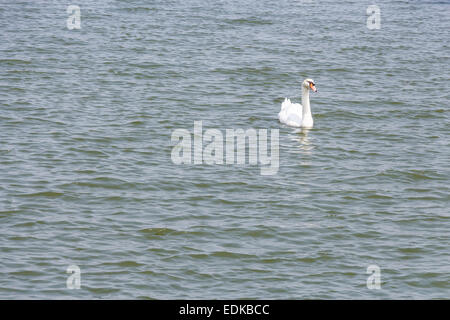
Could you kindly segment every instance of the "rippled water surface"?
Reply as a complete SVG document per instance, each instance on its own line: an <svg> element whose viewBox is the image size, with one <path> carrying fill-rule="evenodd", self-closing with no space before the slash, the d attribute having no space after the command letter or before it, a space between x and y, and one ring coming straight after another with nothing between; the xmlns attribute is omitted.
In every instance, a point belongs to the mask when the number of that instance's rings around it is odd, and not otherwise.
<svg viewBox="0 0 450 320"><path fill-rule="evenodd" d="M247 298L300 299L450 298L449 186L450 1L375 1L381 10L381 29L369 30L366 25L368 1L267 1L263 0L227 1L95 1L80 0L81 30L66 28L68 1L0 1L0 298L91 299ZM171 135L177 128L193 131L194 121L202 121L204 129L279 129L279 169L276 175L263 176L256 165L175 165L171 159ZM278 123L277 114L284 97L300 101L300 83L306 76L314 79L320 92L310 96L315 125L308 133ZM81 270L81 290L66 289L67 266L76 264ZM368 265L378 265L381 271L381 290L369 290L366 285Z"/></svg>

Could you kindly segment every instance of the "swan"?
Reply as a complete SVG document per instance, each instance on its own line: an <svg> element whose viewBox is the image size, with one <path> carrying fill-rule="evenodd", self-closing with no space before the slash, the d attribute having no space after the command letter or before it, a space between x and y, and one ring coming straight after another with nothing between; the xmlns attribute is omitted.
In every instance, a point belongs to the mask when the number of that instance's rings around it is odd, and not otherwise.
<svg viewBox="0 0 450 320"><path fill-rule="evenodd" d="M309 90L317 92L314 80L310 79L305 79L302 84L302 100L303 106L298 103L292 103L290 99L286 98L281 105L281 109L278 115L278 118L280 122L290 126L306 128L313 128L313 120L311 112L309 94Z"/></svg>

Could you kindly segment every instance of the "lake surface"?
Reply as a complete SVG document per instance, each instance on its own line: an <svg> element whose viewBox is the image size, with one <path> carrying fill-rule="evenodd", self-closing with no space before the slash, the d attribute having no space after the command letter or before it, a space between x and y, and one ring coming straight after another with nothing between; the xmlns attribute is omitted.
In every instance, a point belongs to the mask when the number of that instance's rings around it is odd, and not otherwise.
<svg viewBox="0 0 450 320"><path fill-rule="evenodd" d="M0 299L310 299L441 299L450 297L450 199L449 195L450 1L255 1L81 1L72 2L81 8L81 29L67 29L67 1L2 1L0 12ZM279 130L279 168L275 175L261 175L259 165L174 164L172 134L177 128L193 132L194 121L202 121L203 129ZM310 95L315 127L307 132L280 124L276 118L285 96L300 103L300 83L307 77L314 79L319 92ZM374 3L380 7L381 29L368 29L366 8ZM67 288L68 265L80 267L81 288ZM368 289L368 266L378 266L382 289Z"/></svg>

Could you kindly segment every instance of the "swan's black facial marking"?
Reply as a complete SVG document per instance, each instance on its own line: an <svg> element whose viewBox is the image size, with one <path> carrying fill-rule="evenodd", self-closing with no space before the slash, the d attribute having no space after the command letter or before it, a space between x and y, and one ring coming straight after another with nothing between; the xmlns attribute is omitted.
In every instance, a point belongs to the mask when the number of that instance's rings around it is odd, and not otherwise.
<svg viewBox="0 0 450 320"><path fill-rule="evenodd" d="M316 89L314 81L309 80L307 81L309 84L309 90L310 88L313 92L317 92L317 87Z"/></svg>

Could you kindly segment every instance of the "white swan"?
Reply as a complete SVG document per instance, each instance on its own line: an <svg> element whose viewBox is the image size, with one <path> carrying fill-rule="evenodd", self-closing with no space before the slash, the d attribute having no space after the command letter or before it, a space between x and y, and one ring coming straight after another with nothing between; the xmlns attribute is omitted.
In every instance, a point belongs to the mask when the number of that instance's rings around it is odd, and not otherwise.
<svg viewBox="0 0 450 320"><path fill-rule="evenodd" d="M288 99L286 97L281 106L281 109L278 115L278 118L280 122L290 126L308 128L313 128L313 120L311 112L309 94L310 89L317 93L314 81L311 79L305 79L302 84L302 100L303 106L298 103L293 103Z"/></svg>

